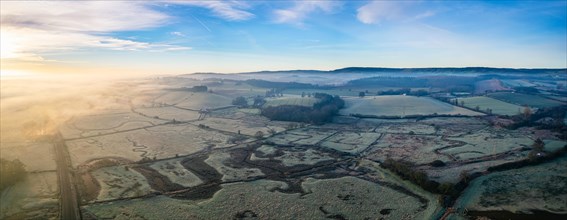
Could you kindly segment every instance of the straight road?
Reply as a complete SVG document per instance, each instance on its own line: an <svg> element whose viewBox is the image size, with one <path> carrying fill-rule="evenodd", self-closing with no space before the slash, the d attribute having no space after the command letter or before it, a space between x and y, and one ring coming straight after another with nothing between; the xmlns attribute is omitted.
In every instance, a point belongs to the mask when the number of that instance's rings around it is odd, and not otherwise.
<svg viewBox="0 0 567 220"><path fill-rule="evenodd" d="M59 132L52 139L54 145L56 157L57 171L59 180L60 192L60 216L62 220L80 220L81 218L77 196L75 186L71 180L70 171L70 164L68 152L66 148L65 142L63 138Z"/></svg>

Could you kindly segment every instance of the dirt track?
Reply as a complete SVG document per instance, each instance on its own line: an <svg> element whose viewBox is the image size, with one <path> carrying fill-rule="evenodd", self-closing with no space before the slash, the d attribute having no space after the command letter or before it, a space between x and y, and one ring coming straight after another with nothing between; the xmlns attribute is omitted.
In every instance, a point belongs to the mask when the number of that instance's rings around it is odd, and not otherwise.
<svg viewBox="0 0 567 220"><path fill-rule="evenodd" d="M58 178L60 189L60 219L66 220L77 219L81 219L81 216L79 208L75 186L72 182L71 179L69 167L70 166L69 157L63 137L59 133L53 137L52 141L55 147L57 168Z"/></svg>

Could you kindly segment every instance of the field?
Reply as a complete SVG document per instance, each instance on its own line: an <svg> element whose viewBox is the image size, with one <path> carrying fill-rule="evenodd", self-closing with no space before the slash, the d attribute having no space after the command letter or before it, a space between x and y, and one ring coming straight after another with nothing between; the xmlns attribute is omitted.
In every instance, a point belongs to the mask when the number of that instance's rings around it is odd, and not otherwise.
<svg viewBox="0 0 567 220"><path fill-rule="evenodd" d="M332 217L350 218L355 217L404 219L402 218L421 219L429 219L436 207L423 210L421 207L422 203L415 197L404 194L386 186L382 186L368 181L352 177L342 177L344 178L319 180L315 179L306 179L302 184L302 190L306 193L282 193L277 190L289 187L283 182L260 180L252 182L228 184L223 185L223 189L216 193L212 199L199 202L191 202L173 199L161 196L145 200L123 201L111 204L102 204L85 206L84 210L98 218L117 218L131 216L149 219L165 218L170 219L203 219L220 218L224 219L239 218L247 216L263 219L320 219ZM399 201L395 203L389 202L392 200ZM383 198L378 201L374 198Z"/></svg>
<svg viewBox="0 0 567 220"><path fill-rule="evenodd" d="M144 158L157 158L159 159L172 157L176 155L182 155L191 154L209 148L221 148L231 146L228 141L231 136L211 130L202 129L192 125L165 125L156 127L93 137L68 141L67 143L73 166L78 166L92 160L107 157L112 157L123 158L132 161L138 161Z"/></svg>
<svg viewBox="0 0 567 220"><path fill-rule="evenodd" d="M27 171L29 172L54 171L56 167L54 156L54 148L52 144L46 143L13 143L11 144L3 144L1 151L0 158L11 160L18 159L24 164Z"/></svg>
<svg viewBox="0 0 567 220"><path fill-rule="evenodd" d="M478 94L483 94L488 91L495 91L512 90L508 88L502 86L502 82L500 80L494 79L490 79L492 80L485 80L477 82L476 81L475 88L475 93Z"/></svg>
<svg viewBox="0 0 567 220"><path fill-rule="evenodd" d="M371 150L368 151L367 157L373 160L383 161L387 158L391 158L397 160L401 160L410 161L417 164L425 164L433 162L434 160L449 161L451 158L445 155L437 153L436 150L445 147L455 146L458 143L447 140L444 140L440 137L436 136L416 135L392 134L387 134L379 140L377 144L373 146Z"/></svg>
<svg viewBox="0 0 567 220"><path fill-rule="evenodd" d="M409 115L431 115L435 114L454 115L465 115L472 116L481 115L483 114L447 104L428 97L420 97L396 95L391 95L387 96L382 96L359 98L352 97L348 98L344 98L347 106L339 112L343 115L348 115L355 114L379 116L399 116L403 117Z"/></svg>
<svg viewBox="0 0 567 220"><path fill-rule="evenodd" d="M536 86L536 85L532 83L527 80L502 80L503 83L508 86L513 87L532 87Z"/></svg>
<svg viewBox="0 0 567 220"><path fill-rule="evenodd" d="M129 169L124 166L114 166L110 167L101 168L91 173L94 178L98 181L100 188L99 194L96 200L101 201L123 198L136 197L145 195L150 193L153 191L148 184L148 182L143 175L131 169Z"/></svg>
<svg viewBox="0 0 567 220"><path fill-rule="evenodd" d="M514 115L518 114L523 111L524 107L522 106L512 104L495 99L489 97L481 96L475 96L477 97L461 98L458 99L459 105L462 101L467 108L475 109L478 105L480 111L485 111L489 108L492 109L492 114L505 115Z"/></svg>
<svg viewBox="0 0 567 220"><path fill-rule="evenodd" d="M528 106L534 108L542 108L553 107L557 106L564 105L564 103L558 101L545 98L541 96L530 95L518 93L501 92L503 93L492 93L488 95L489 97L522 106Z"/></svg>
<svg viewBox="0 0 567 220"><path fill-rule="evenodd" d="M221 180L225 182L230 181L238 181L252 179L259 177L264 175L259 168L236 168L226 165L227 162L231 157L230 153L226 152L216 152L218 153L213 153L209 155L209 157L204 161L209 165L217 170L222 176Z"/></svg>
<svg viewBox="0 0 567 220"><path fill-rule="evenodd" d="M475 179L457 202L457 207L466 208L470 211L478 211L480 216L487 211L519 213L528 213L536 211L541 211L560 214L567 214L567 156L553 161L549 162L539 166L534 166L494 173Z"/></svg>
<svg viewBox="0 0 567 220"><path fill-rule="evenodd" d="M533 144L533 140L520 134L508 133L505 131L488 130L484 131L481 131L459 137L447 138L450 140L461 142L466 144L457 147L441 150L440 152L447 154L458 160L465 160L507 152L517 149L518 150L522 148L528 148Z"/></svg>
<svg viewBox="0 0 567 220"><path fill-rule="evenodd" d="M367 132L348 132L344 131L346 132L341 132L336 134L322 142L321 146L344 152L355 154L355 153L359 153L364 150L368 148L371 144L375 143L381 137L381 133Z"/></svg>
<svg viewBox="0 0 567 220"><path fill-rule="evenodd" d="M480 111L491 107L496 114L516 114L523 109L520 102L551 106L547 100L510 93L495 93L488 96L516 97L518 106L486 96L459 99L467 108L458 107L432 98L399 95L358 97L359 88L346 89L342 87L326 90L284 90L284 97L268 98L266 106L289 105L312 106L317 100L311 97L299 97L301 93L323 92L342 95L347 105L333 121L322 125L293 122L273 121L261 115L258 108L239 108L230 104L236 96L245 96L250 100L270 89L251 86L243 82L215 79L192 80L182 77L162 78L122 82L96 92L101 94L54 104L46 111L41 107L18 106L8 99L9 108L2 99L2 117L1 158L21 160L26 165L27 179L3 192L0 205L0 219L58 218L60 198L53 146L66 147L72 168L70 172L79 193L78 198L84 219L363 219L439 219L443 214L443 196L429 191L380 166L388 159L403 160L410 170L423 172L428 179L446 185L459 183L465 174L480 175L460 198L458 208L476 212L475 217L490 211L505 210L515 212L539 211L567 214L565 203L566 158L548 163L493 173L488 171L490 167L526 160L537 137L545 142L545 155L564 147L567 143L557 130L525 126L514 130L492 125L497 120L513 120L470 110L478 105ZM498 79L478 83L480 90L493 90L500 87ZM194 85L207 85L212 92L199 93L180 90ZM64 144L53 136L61 132ZM368 88L370 94L385 88ZM6 108L14 119L3 114ZM209 110L205 113L198 111L205 108ZM419 115L428 117L405 117Z"/></svg>
<svg viewBox="0 0 567 220"><path fill-rule="evenodd" d="M320 162L329 161L335 160L327 153L321 152L313 149L291 148L279 148L275 146L263 145L257 149L258 152L252 155L250 158L251 161L266 160L274 160L281 161L281 164L288 167L292 167L298 165L314 165Z"/></svg>
<svg viewBox="0 0 567 220"><path fill-rule="evenodd" d="M184 187L190 187L198 185L204 182L197 176L189 171L183 167L182 162L181 164L182 159L173 159L171 160L166 160L157 162L150 165L150 167L169 179L173 183L178 184Z"/></svg>
<svg viewBox="0 0 567 220"><path fill-rule="evenodd" d="M57 183L57 174L54 172L43 172L39 173L30 173L23 182L12 187L2 192L2 199L0 202L0 218L5 219L58 219L59 202L58 198L59 190Z"/></svg>
<svg viewBox="0 0 567 220"><path fill-rule="evenodd" d="M324 93L332 95L347 96L357 96L359 95L359 91L344 89L337 90L337 89L328 90L322 89L286 89L283 94L300 95L304 93L306 94L323 93Z"/></svg>
<svg viewBox="0 0 567 220"><path fill-rule="evenodd" d="M158 105L171 105L183 108L197 111L201 109L211 109L229 106L231 105L232 99L228 97L222 96L218 94L204 92L200 93L180 91L173 91L165 94L156 98L153 102Z"/></svg>
<svg viewBox="0 0 567 220"><path fill-rule="evenodd" d="M270 98L266 100L267 102L263 105L266 106L271 106L290 105L297 105L301 106L312 107L318 100L318 99L310 97L281 97L277 98Z"/></svg>
<svg viewBox="0 0 567 220"><path fill-rule="evenodd" d="M267 139L267 141L272 142L279 145L313 145L318 143L324 139L336 133L336 131L324 130L303 128L300 129L289 131L275 135Z"/></svg>
<svg viewBox="0 0 567 220"><path fill-rule="evenodd" d="M219 131L224 132L235 134L240 134L249 136L253 136L259 131L260 131L267 135L271 129L276 132L281 132L285 130L283 124L277 123L271 123L267 120L265 118L253 117L252 118L243 116L244 117L240 119L218 118L207 118L191 123L197 125L203 125L207 126L211 129Z"/></svg>
<svg viewBox="0 0 567 220"><path fill-rule="evenodd" d="M145 116L149 118L158 119L164 119L169 121L173 120L180 121L190 121L197 120L200 115L198 111L194 111L182 109L172 106L165 106L163 107L156 107L136 108L135 111L139 114Z"/></svg>

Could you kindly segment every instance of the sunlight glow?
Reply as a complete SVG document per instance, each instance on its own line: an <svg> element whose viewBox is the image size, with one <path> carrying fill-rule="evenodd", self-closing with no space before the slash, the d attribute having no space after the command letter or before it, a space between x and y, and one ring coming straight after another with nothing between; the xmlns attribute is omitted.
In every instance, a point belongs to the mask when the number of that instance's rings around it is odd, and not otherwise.
<svg viewBox="0 0 567 220"><path fill-rule="evenodd" d="M16 36L11 32L10 31L5 29L1 29L0 34L0 59L18 58L18 45L17 36Z"/></svg>

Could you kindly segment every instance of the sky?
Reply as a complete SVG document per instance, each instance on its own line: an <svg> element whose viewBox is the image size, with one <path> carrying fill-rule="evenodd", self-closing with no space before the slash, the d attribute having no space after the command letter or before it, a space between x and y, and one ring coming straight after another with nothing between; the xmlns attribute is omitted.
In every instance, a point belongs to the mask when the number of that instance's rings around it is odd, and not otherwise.
<svg viewBox="0 0 567 220"><path fill-rule="evenodd" d="M523 1L396 1L392 0L370 1L108 1L9 1L1 0L0 4L1 20L1 76L33 73L50 74L180 74L198 72L218 72L227 73L268 70L312 69L327 70L354 66L377 67L468 67L472 66L526 68L567 68L567 0Z"/></svg>

